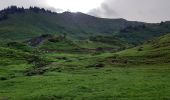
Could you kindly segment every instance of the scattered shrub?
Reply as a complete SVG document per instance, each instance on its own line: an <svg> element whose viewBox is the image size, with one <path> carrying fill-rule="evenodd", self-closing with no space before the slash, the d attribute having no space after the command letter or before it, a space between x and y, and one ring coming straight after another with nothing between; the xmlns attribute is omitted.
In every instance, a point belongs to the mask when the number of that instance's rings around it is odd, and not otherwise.
<svg viewBox="0 0 170 100"><path fill-rule="evenodd" d="M100 63L100 64L88 65L87 64L86 68L93 68L93 67L97 68L101 68L105 66L105 65Z"/></svg>
<svg viewBox="0 0 170 100"><path fill-rule="evenodd" d="M5 77L0 77L0 80L7 80L7 78Z"/></svg>
<svg viewBox="0 0 170 100"><path fill-rule="evenodd" d="M143 47L139 47L137 51L143 51Z"/></svg>
<svg viewBox="0 0 170 100"><path fill-rule="evenodd" d="M105 66L104 64L96 64L95 67L97 68L101 68Z"/></svg>
<svg viewBox="0 0 170 100"><path fill-rule="evenodd" d="M26 76L41 75L44 74L47 70L48 69L43 69L39 68L37 69L33 69L26 72Z"/></svg>

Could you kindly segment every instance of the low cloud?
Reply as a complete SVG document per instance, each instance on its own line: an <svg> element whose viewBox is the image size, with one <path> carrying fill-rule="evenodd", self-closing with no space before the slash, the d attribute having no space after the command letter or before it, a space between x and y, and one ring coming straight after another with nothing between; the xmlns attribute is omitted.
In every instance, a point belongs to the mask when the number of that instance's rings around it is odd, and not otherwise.
<svg viewBox="0 0 170 100"><path fill-rule="evenodd" d="M22 7L27 8L31 6L36 6L44 8L55 12L63 12L63 10L58 8L59 9L57 9L53 7L49 6L47 2L49 1L47 0L1 0L0 3L0 9L3 9L9 6L14 5L19 6L17 7Z"/></svg>
<svg viewBox="0 0 170 100"><path fill-rule="evenodd" d="M110 6L109 7L107 3L102 3L100 7L98 8L93 9L89 11L89 14L94 16L106 18L117 18L119 16L117 12Z"/></svg>
<svg viewBox="0 0 170 100"><path fill-rule="evenodd" d="M32 6L46 7L48 7L47 2L46 4L46 0L0 0L0 9L2 9L12 5L16 5L20 7L25 7L26 8Z"/></svg>
<svg viewBox="0 0 170 100"><path fill-rule="evenodd" d="M170 4L170 0L105 0L101 5L101 6L95 9L93 9L90 11L89 12L90 15L99 16L97 17L114 18L124 18L130 20L150 22L158 22L163 21L170 20L170 15L169 11Z"/></svg>
<svg viewBox="0 0 170 100"><path fill-rule="evenodd" d="M169 11L170 4L170 0L104 0L99 7L96 7L96 8L89 11L88 14L99 17L110 18L124 18L128 20L138 21L151 22L158 22L163 21L170 20L170 15ZM27 8L31 6L37 6L52 10L53 11L59 12L63 12L63 10L61 9L56 9L58 8L53 6L48 5L49 0L0 0L0 9L3 9L7 7L12 5L16 5L20 7L24 7ZM95 1L96 3L100 2L98 0L94 0L93 3L91 2L95 7ZM67 2L65 3L69 5ZM78 8L77 12L79 10ZM87 4L86 6L88 6ZM97 4L96 6L98 6ZM90 1L89 2L90 4ZM75 3L76 5L76 2Z"/></svg>

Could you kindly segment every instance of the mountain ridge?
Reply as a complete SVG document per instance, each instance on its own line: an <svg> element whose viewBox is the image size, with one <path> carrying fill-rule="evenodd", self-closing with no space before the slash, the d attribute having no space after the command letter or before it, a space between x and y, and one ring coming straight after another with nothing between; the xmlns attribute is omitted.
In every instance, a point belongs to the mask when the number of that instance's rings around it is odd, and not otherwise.
<svg viewBox="0 0 170 100"><path fill-rule="evenodd" d="M112 36L117 37L130 44L137 45L154 37L158 37L162 35L164 35L164 33L169 33L170 31L169 26L170 28L170 23L168 22L164 22L155 24L151 23L146 23L134 21L128 21L124 19L108 19L95 17L93 16L78 12L76 13L67 12L59 13L52 12L43 8L33 7L27 8L29 9L19 8L15 6L12 6L0 11L0 35L1 41L20 41L27 40L33 38L34 38L43 34L47 34L60 35L64 34L73 39L88 39L93 36ZM169 23L166 25L164 24Z"/></svg>

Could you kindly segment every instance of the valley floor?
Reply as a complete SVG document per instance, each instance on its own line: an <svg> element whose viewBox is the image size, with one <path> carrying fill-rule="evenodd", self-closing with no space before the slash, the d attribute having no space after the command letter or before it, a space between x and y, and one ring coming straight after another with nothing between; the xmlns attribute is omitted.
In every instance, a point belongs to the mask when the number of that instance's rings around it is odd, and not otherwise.
<svg viewBox="0 0 170 100"><path fill-rule="evenodd" d="M113 65L109 64L104 67L99 68L93 67L88 68L80 67L78 69L74 69L73 65L81 65L81 61L74 62L68 61L63 64L69 64L69 69L63 67L59 69L56 68L56 65L62 66L62 61L57 61L57 60L47 67L51 68L55 67L55 70L53 69L47 71L42 75L27 76L18 74L11 78L6 80L1 78L0 83L0 100L41 100L70 100L128 100L170 100L170 68L169 64L157 64L148 65L150 64L140 65L127 65L123 66ZM24 65L9 66L5 68L1 66L1 71L6 70L10 70L16 72L21 72L25 67L22 69L16 66L26 66ZM71 55L72 60L76 60ZM87 65L85 61L83 65Z"/></svg>

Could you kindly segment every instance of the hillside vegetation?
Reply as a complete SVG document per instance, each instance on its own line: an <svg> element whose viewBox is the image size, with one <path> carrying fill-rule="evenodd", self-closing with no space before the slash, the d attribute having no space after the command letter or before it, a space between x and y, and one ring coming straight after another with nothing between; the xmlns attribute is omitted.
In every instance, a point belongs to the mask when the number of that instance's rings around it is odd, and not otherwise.
<svg viewBox="0 0 170 100"><path fill-rule="evenodd" d="M97 99L97 100L104 99L118 99L135 100L139 99L150 100L170 99L169 95L170 91L169 86L170 82L169 69L169 52L170 34L149 41L143 45L130 49L115 53L106 52L108 53L101 52L97 53L91 53L84 51L80 52L71 52L71 48L75 46L71 42L61 41L56 42L54 38L52 38L52 44L47 40L45 41L37 47L32 47L18 43L11 43L5 46L0 48L1 59L0 66L0 98L5 99L19 100L28 99L40 100L44 99L57 99L61 100L66 99L70 100L71 99L79 100L84 99L90 100ZM61 52L55 51L51 52L47 52L41 51L48 48L55 50L59 49L63 51ZM69 53L65 46L68 46Z"/></svg>
<svg viewBox="0 0 170 100"><path fill-rule="evenodd" d="M37 8L39 7L30 7L29 9L19 8L13 6L0 11L0 100L170 100L170 33L170 22L165 22L154 24L128 21L123 19L107 19L99 18L80 13L73 13L69 12L59 13L55 13L48 10Z"/></svg>
<svg viewBox="0 0 170 100"><path fill-rule="evenodd" d="M145 41L154 38L152 37L157 37L169 32L170 32L170 23L168 22L164 22L156 24L151 24L140 22L129 21L122 19L109 19L99 18L81 13L80 12L76 13L67 12L61 13L56 13L43 9L36 7L30 7L29 9L19 8L13 6L8 8L1 11L0 12L0 35L1 41L8 41L25 40L42 35L43 34L55 34L59 35L64 34L72 38L73 39L88 39L92 36L113 36L125 41L130 44L137 45Z"/></svg>
<svg viewBox="0 0 170 100"><path fill-rule="evenodd" d="M170 61L170 34L166 34L168 35L165 35L159 38L157 38L147 42L148 43L144 43L143 45L135 47L135 48L130 49L119 52L117 54L124 57L134 57L143 58L147 58L151 60L156 60L157 63L162 62L160 61L169 63Z"/></svg>

